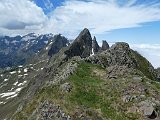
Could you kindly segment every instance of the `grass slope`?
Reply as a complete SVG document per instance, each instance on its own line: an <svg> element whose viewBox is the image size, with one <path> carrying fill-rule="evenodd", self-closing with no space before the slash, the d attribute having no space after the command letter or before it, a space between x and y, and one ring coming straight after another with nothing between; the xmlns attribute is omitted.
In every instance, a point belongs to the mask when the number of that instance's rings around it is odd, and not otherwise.
<svg viewBox="0 0 160 120"><path fill-rule="evenodd" d="M121 78L114 80L106 80L102 79L102 75L98 75L93 71L99 71L99 73L104 74L106 73L106 70L99 66L88 63L82 62L77 69L78 70L65 81L71 84L73 88L70 93L65 93L60 90L60 86L59 85L55 86L46 87L37 92L37 93L32 101L19 113L15 116L16 120L26 120L38 106L39 104L45 100L49 100L50 102L55 104L60 105L67 114L71 115L74 120L78 120L79 118L74 115L77 113L82 113L86 116L93 120L100 120L104 119L117 120L134 120L141 119L141 115L137 113L137 114L126 112L128 107L132 106L132 105L137 103L135 102L127 103L123 103L122 99L123 93L121 92L125 89L130 89L130 86L135 84L140 85L139 86L144 84L143 82L141 83L134 81L130 78ZM155 85L155 81L152 87L157 87L155 88L159 89L160 85L158 84ZM140 93L136 92L133 94L138 94Z"/></svg>

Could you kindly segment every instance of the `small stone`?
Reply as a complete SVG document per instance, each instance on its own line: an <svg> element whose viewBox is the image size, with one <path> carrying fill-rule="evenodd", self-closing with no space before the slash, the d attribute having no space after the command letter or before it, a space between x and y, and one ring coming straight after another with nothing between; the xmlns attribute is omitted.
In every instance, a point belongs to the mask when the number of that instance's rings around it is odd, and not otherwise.
<svg viewBox="0 0 160 120"><path fill-rule="evenodd" d="M122 98L123 102L130 102L132 98L130 95L127 95Z"/></svg>
<svg viewBox="0 0 160 120"><path fill-rule="evenodd" d="M61 85L60 88L62 91L63 92L70 92L72 88L73 87L69 84L71 83L65 83Z"/></svg>
<svg viewBox="0 0 160 120"><path fill-rule="evenodd" d="M133 80L138 80L138 81L142 80L142 77L133 77Z"/></svg>

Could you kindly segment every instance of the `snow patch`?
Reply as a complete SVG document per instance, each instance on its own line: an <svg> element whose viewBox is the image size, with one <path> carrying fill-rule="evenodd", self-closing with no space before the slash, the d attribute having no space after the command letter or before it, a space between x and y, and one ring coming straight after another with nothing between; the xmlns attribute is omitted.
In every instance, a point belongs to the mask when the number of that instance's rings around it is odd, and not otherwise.
<svg viewBox="0 0 160 120"><path fill-rule="evenodd" d="M50 42L49 45L50 45L54 42Z"/></svg>
<svg viewBox="0 0 160 120"><path fill-rule="evenodd" d="M17 85L18 83L18 81L17 81L12 85Z"/></svg>
<svg viewBox="0 0 160 120"><path fill-rule="evenodd" d="M44 68L41 68L42 71Z"/></svg>
<svg viewBox="0 0 160 120"><path fill-rule="evenodd" d="M45 44L49 43L47 42L49 41L44 41Z"/></svg>
<svg viewBox="0 0 160 120"><path fill-rule="evenodd" d="M18 86L22 86L26 84L28 82L26 81L22 82L24 83L19 83Z"/></svg>
<svg viewBox="0 0 160 120"><path fill-rule="evenodd" d="M24 72L28 72L28 68L26 68L25 67Z"/></svg>
<svg viewBox="0 0 160 120"><path fill-rule="evenodd" d="M0 104L6 104L6 102L0 101ZM5 120L5 119L4 118L4 120Z"/></svg>
<svg viewBox="0 0 160 120"><path fill-rule="evenodd" d="M4 82L8 81L8 79L4 79Z"/></svg>
<svg viewBox="0 0 160 120"><path fill-rule="evenodd" d="M2 98L14 95L16 94L15 90L14 92L10 92L2 93L0 94L1 98Z"/></svg>
<svg viewBox="0 0 160 120"><path fill-rule="evenodd" d="M92 54L89 56L93 56L95 53L94 54L94 49L92 47Z"/></svg>
<svg viewBox="0 0 160 120"><path fill-rule="evenodd" d="M21 65L17 67L21 68L24 66Z"/></svg>
<svg viewBox="0 0 160 120"><path fill-rule="evenodd" d="M47 46L46 49L47 50L50 48Z"/></svg>
<svg viewBox="0 0 160 120"><path fill-rule="evenodd" d="M24 75L18 75L18 77L22 77Z"/></svg>
<svg viewBox="0 0 160 120"><path fill-rule="evenodd" d="M69 46L68 42L67 44L66 42L66 46Z"/></svg>
<svg viewBox="0 0 160 120"><path fill-rule="evenodd" d="M24 74L24 76L27 76L29 74Z"/></svg>
<svg viewBox="0 0 160 120"><path fill-rule="evenodd" d="M10 97L5 99L7 99L12 98L17 96L19 92L24 88L22 86L21 88L17 88L15 91L11 92L1 93L0 96L1 98L8 97Z"/></svg>
<svg viewBox="0 0 160 120"><path fill-rule="evenodd" d="M14 71L10 72L10 74L15 74L16 72L17 71Z"/></svg>
<svg viewBox="0 0 160 120"><path fill-rule="evenodd" d="M20 69L18 72L19 73L21 73Z"/></svg>
<svg viewBox="0 0 160 120"><path fill-rule="evenodd" d="M11 96L6 98L7 101L8 99L16 97L18 94L15 94Z"/></svg>

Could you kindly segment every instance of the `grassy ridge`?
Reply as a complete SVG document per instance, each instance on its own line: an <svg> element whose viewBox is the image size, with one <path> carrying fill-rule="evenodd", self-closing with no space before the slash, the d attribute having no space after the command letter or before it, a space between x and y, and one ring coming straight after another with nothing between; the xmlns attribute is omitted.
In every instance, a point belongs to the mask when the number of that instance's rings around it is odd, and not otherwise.
<svg viewBox="0 0 160 120"><path fill-rule="evenodd" d="M27 119L27 116L30 116L34 110L38 107L39 103L45 101L43 100L48 100L53 103L61 106L65 112L73 117L74 113L83 111L83 113L91 119L95 120L100 119L122 120L136 120L138 116L138 115L128 113L127 115L124 110L120 110L124 107L123 106L119 107L118 103L121 98L121 93L122 92L117 89L112 87L113 80L112 82L108 81L102 80L100 76L96 76L93 71L94 70L101 71L105 72L105 70L99 66L88 63L82 62L79 66L76 72L68 78L68 80L64 81L70 83L73 87L73 88L70 93L65 93L61 91L59 85L55 86L52 86L44 88L37 92L36 96L34 98L21 112L16 115L16 120L23 120ZM79 118L73 118L74 120Z"/></svg>

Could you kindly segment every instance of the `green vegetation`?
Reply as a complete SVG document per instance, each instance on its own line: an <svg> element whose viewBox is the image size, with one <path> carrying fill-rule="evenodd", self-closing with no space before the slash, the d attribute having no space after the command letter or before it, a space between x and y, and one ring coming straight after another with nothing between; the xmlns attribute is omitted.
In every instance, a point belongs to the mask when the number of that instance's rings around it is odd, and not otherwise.
<svg viewBox="0 0 160 120"><path fill-rule="evenodd" d="M147 59L142 56L137 52L136 51L132 51L133 55L133 57L134 55L137 61L138 64L139 62L138 66L138 70L140 70L144 75L153 80L155 80L155 76L153 75L151 71L149 71L150 64Z"/></svg>
<svg viewBox="0 0 160 120"><path fill-rule="evenodd" d="M71 115L71 116L75 114L75 112L81 112L81 111L89 117L94 120L98 119L98 118L102 119L121 120L136 120L138 117L138 115L128 113L127 115L123 109L122 111L123 106L119 106L122 101L121 100L121 91L117 89L114 85L112 85L113 81L107 81L100 79L100 77L95 75L93 72L95 70L99 70L105 72L105 71L106 70L99 66L88 63L82 62L79 66L75 74L71 75L65 82L69 82L73 87L73 88L70 93L65 93L61 91L59 85L56 86L46 87L37 92L36 96L34 98L21 112L16 115L16 120L24 119L26 115L27 116L32 114L35 109L39 106L39 103L45 101L43 100L48 100L52 103L60 105L67 114ZM79 118L74 118L77 119Z"/></svg>

